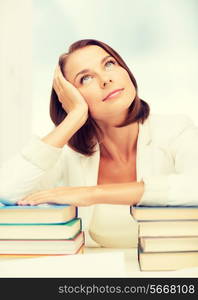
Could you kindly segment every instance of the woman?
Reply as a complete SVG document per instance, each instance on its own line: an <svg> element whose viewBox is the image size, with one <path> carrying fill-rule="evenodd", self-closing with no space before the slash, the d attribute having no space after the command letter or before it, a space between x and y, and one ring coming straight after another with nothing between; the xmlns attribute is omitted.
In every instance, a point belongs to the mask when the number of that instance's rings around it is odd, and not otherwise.
<svg viewBox="0 0 198 300"><path fill-rule="evenodd" d="M139 98L135 79L123 60L114 50L107 45L97 40L82 40L71 45L68 53L61 56L55 74L51 98L50 111L51 117L56 126L49 134L41 139L36 137L23 149L21 154L11 162L4 165L2 172L10 171L12 166L16 170L20 170L20 174L9 174L9 181L2 183L1 196L21 205L47 203L71 204L79 207L78 214L82 218L83 226L86 236L86 244L90 246L125 247L132 246L134 226L129 209L130 205L198 205L198 192L196 188L198 163L198 130L187 117L183 116L150 115L148 104Z"/></svg>

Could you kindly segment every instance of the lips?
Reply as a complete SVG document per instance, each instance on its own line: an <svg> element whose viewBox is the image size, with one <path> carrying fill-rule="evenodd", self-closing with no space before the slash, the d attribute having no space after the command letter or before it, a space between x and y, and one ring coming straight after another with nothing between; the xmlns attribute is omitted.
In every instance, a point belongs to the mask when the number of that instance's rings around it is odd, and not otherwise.
<svg viewBox="0 0 198 300"><path fill-rule="evenodd" d="M123 88L121 89L117 89L109 93L102 101L104 101L111 97L112 97L117 94L121 91L125 89Z"/></svg>

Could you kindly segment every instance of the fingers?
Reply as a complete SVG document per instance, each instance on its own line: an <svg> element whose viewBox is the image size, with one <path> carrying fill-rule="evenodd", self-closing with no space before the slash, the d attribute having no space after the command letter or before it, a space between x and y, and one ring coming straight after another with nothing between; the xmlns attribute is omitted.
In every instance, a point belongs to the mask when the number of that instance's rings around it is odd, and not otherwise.
<svg viewBox="0 0 198 300"><path fill-rule="evenodd" d="M59 80L64 82L67 81L65 77L64 77L60 67L58 64L56 68L56 73L58 76L58 78Z"/></svg>
<svg viewBox="0 0 198 300"><path fill-rule="evenodd" d="M59 91L60 93L61 88L61 84L59 80L60 74L61 73L62 73L59 66L56 66L54 74L53 86L58 95Z"/></svg>
<svg viewBox="0 0 198 300"><path fill-rule="evenodd" d="M43 191L41 192L35 193L28 196L22 199L17 202L18 205L36 205L44 203L52 203L55 201L52 198L50 193Z"/></svg>
<svg viewBox="0 0 198 300"><path fill-rule="evenodd" d="M53 87L55 90L57 95L60 102L62 103L61 96L61 95L65 93L64 92L65 86L66 86L68 82L64 77L61 70L59 65L57 65L55 69L54 76ZM62 104L63 110L64 108Z"/></svg>
<svg viewBox="0 0 198 300"><path fill-rule="evenodd" d="M53 87L58 97L59 102L62 104L62 108L67 114L67 109L64 104L64 100L65 92L69 87L70 84L68 85L69 82L65 79L63 75L59 65L57 65L55 69L54 76Z"/></svg>
<svg viewBox="0 0 198 300"><path fill-rule="evenodd" d="M57 65L55 71L55 75L54 73L55 77L55 80L56 84L60 87L67 83L68 82L65 77L64 77L59 65Z"/></svg>
<svg viewBox="0 0 198 300"><path fill-rule="evenodd" d="M18 202L17 204L22 206L31 205L31 206L36 205L43 203L46 203L46 201L42 201L42 199L34 199L27 197L19 201Z"/></svg>

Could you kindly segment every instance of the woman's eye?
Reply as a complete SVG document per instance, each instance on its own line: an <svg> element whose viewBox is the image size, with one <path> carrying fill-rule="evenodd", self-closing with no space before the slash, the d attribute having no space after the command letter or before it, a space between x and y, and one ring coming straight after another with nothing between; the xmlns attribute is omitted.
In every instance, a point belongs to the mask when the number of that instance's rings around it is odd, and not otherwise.
<svg viewBox="0 0 198 300"><path fill-rule="evenodd" d="M105 66L110 67L113 65L115 65L115 62L112 60L108 61L107 61L105 65Z"/></svg>
<svg viewBox="0 0 198 300"><path fill-rule="evenodd" d="M80 79L80 83L83 84L88 82L90 80L88 79L92 77L90 75L86 75L84 76Z"/></svg>

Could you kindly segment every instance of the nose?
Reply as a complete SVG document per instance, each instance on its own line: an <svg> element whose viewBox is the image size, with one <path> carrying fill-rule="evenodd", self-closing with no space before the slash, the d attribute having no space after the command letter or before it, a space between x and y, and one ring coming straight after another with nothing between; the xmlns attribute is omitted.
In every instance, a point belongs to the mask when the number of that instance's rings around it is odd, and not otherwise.
<svg viewBox="0 0 198 300"><path fill-rule="evenodd" d="M110 83L112 83L112 80L108 78L104 78L106 79L103 79L102 84L103 87L105 87Z"/></svg>
<svg viewBox="0 0 198 300"><path fill-rule="evenodd" d="M103 88L107 86L109 83L112 83L112 79L106 74L102 74L102 76L100 76L100 83Z"/></svg>

